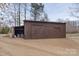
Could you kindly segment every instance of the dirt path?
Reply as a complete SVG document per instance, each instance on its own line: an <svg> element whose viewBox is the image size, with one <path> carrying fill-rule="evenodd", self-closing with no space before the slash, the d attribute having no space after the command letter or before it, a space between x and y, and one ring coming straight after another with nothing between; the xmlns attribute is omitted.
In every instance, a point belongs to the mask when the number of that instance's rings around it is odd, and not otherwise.
<svg viewBox="0 0 79 59"><path fill-rule="evenodd" d="M38 55L39 56L46 55L44 56L49 55L79 55L79 43L78 39L74 38L78 41L75 41L73 38L71 41L72 36L67 38L66 40L65 38L59 39L35 39L31 40L30 38L30 40L26 40L19 38L13 38L5 37L0 35L0 55L14 55L15 56L16 55L21 56L19 55L23 56L21 55L25 56L23 55L28 56L26 55L30 56L28 55L32 56L30 55Z"/></svg>

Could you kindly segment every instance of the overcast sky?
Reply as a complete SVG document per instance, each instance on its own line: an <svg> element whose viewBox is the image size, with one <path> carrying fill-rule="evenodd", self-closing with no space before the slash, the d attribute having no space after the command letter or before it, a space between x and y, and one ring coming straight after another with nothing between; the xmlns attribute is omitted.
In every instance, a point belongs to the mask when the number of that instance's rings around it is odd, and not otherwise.
<svg viewBox="0 0 79 59"><path fill-rule="evenodd" d="M52 21L57 21L55 20L59 18L64 19L69 18L71 20L76 20L74 17L70 16L69 7L73 7L72 4L73 3L48 3L46 4L45 5L45 11L48 15L49 19Z"/></svg>

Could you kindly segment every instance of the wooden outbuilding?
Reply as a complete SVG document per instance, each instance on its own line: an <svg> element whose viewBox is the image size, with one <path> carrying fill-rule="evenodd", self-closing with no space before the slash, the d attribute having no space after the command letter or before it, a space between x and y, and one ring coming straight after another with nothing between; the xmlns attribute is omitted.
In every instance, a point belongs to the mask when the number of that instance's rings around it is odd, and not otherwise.
<svg viewBox="0 0 79 59"><path fill-rule="evenodd" d="M23 36L25 39L43 39L43 38L65 38L66 37L66 23L58 23L58 22L28 21L28 20L26 20L24 21L24 26L22 28L20 27L18 31L14 30L16 32L19 32L15 34L14 32L14 35L17 35L17 34L23 34ZM20 33L19 31L21 31ZM21 29L21 30L20 30ZM23 30L22 29L23 29ZM22 32L23 31L23 32Z"/></svg>

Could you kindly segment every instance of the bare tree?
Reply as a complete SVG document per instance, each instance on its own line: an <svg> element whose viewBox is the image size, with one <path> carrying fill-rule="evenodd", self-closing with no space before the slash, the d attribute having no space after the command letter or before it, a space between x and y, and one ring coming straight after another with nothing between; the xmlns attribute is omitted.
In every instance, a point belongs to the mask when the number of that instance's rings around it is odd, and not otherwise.
<svg viewBox="0 0 79 59"><path fill-rule="evenodd" d="M25 2L24 6L26 7L24 7L25 19L26 21L26 12L27 4Z"/></svg>
<svg viewBox="0 0 79 59"><path fill-rule="evenodd" d="M70 10L70 12L71 16L76 17L74 18L79 19L79 3L75 3L71 5L73 6L69 8ZM76 26L78 28L77 24L79 23L75 21L73 21L73 26Z"/></svg>

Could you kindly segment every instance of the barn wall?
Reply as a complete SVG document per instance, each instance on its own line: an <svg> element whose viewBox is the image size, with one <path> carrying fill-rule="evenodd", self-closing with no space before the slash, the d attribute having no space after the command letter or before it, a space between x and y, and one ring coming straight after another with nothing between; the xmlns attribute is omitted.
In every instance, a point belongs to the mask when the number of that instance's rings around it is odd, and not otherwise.
<svg viewBox="0 0 79 59"><path fill-rule="evenodd" d="M71 24L70 23L66 23L66 32L69 33L73 33L78 32L77 28Z"/></svg>
<svg viewBox="0 0 79 59"><path fill-rule="evenodd" d="M25 36L23 37L30 39L35 38L33 39L40 38L62 38L66 37L66 27L65 23L61 23L49 22L33 21L24 21L24 34Z"/></svg>

